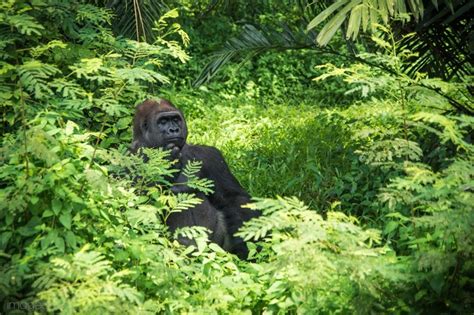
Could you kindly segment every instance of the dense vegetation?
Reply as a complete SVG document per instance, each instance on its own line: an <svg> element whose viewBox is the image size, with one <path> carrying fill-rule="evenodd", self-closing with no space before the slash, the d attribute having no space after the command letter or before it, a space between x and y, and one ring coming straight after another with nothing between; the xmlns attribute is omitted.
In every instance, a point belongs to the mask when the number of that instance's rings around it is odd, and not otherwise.
<svg viewBox="0 0 474 315"><path fill-rule="evenodd" d="M0 3L0 98L2 122L2 144L0 155L0 312L75 313L238 313L471 313L474 309L474 174L472 64L465 40L471 24L468 1L451 2L403 1L261 1L154 1L11 0ZM175 242L163 222L171 211L182 211L199 201L191 195L174 195L168 191L165 176L171 169L163 151L150 151L151 161L145 165L140 158L127 155L134 106L146 98L168 97L187 114L190 142L215 146L222 151L234 174L256 200L250 207L262 210L264 215L247 223L238 234L257 243L249 243L251 260L242 261L207 241L206 230L196 227L177 231L196 239L197 248L186 248ZM210 185L191 176L194 185L205 191ZM129 170L143 180L138 183ZM149 182L164 184L150 188Z"/></svg>

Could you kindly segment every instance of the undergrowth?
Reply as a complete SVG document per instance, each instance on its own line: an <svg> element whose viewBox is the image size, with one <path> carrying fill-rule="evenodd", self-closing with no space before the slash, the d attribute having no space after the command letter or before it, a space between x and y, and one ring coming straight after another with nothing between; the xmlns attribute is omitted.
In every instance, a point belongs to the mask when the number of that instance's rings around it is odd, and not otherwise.
<svg viewBox="0 0 474 315"><path fill-rule="evenodd" d="M111 11L82 1L35 1L33 5L20 1L6 1L0 5L0 65L0 92L2 123L2 145L0 154L0 300L4 311L95 314L102 313L290 314L303 313L401 313L472 312L473 306L473 168L472 117L453 112L450 101L469 103L466 82L445 82L420 74L415 79L405 76L401 68L410 52L396 53L395 42L384 42L391 30L381 28L377 42L386 52L359 56L365 61L385 63L392 71L388 73L366 63L343 67L338 62L325 64L307 74L317 76L315 85L326 88L304 93L309 85L296 79L286 80L284 75L303 71L299 64L271 54L224 83L191 90L179 82L169 85L171 71L169 58L183 63L189 59L183 48L190 39L172 20L177 17L177 10L164 15L156 26L156 41L148 44L115 36L110 29ZM168 214L187 209L200 201L193 194L172 195L166 178L173 172L165 151L149 150L149 163L127 153L134 105L149 97L166 96L186 113L191 143L215 146L221 150L236 177L255 199L249 207L262 210L262 216L246 223L238 234L251 241L249 261L242 261L207 240L207 231L201 227L184 228L171 235L165 224ZM195 176L199 163L188 165L190 185L202 191L212 190L212 184ZM195 239L195 245L186 248L176 241L178 234ZM260 74L261 82L251 77L252 68ZM325 89L335 95L328 98Z"/></svg>

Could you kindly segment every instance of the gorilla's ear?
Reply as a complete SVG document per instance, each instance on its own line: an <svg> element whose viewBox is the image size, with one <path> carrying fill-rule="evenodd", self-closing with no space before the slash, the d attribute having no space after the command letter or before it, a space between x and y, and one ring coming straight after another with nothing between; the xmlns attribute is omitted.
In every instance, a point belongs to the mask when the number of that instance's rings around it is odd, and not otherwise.
<svg viewBox="0 0 474 315"><path fill-rule="evenodd" d="M147 131L148 129L148 119L147 121L146 116L143 120L142 118L141 124L141 128L143 131Z"/></svg>

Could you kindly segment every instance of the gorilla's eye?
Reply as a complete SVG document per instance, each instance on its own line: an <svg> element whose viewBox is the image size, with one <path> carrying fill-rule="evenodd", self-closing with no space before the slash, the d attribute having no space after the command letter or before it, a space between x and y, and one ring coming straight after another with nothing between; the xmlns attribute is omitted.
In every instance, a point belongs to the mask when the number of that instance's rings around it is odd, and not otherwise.
<svg viewBox="0 0 474 315"><path fill-rule="evenodd" d="M179 122L180 121L179 117L174 117L173 120L175 122Z"/></svg>
<svg viewBox="0 0 474 315"><path fill-rule="evenodd" d="M166 119L159 119L158 122L158 124L163 125L167 124L166 123Z"/></svg>

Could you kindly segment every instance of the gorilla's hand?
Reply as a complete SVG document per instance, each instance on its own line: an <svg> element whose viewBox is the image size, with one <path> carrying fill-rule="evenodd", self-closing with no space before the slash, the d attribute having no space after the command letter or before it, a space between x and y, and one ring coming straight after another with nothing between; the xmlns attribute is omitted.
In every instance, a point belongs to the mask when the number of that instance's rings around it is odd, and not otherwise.
<svg viewBox="0 0 474 315"><path fill-rule="evenodd" d="M170 150L170 157L169 155L170 160L178 160L180 159L180 155L181 149L174 143L170 143L165 146L165 149Z"/></svg>

